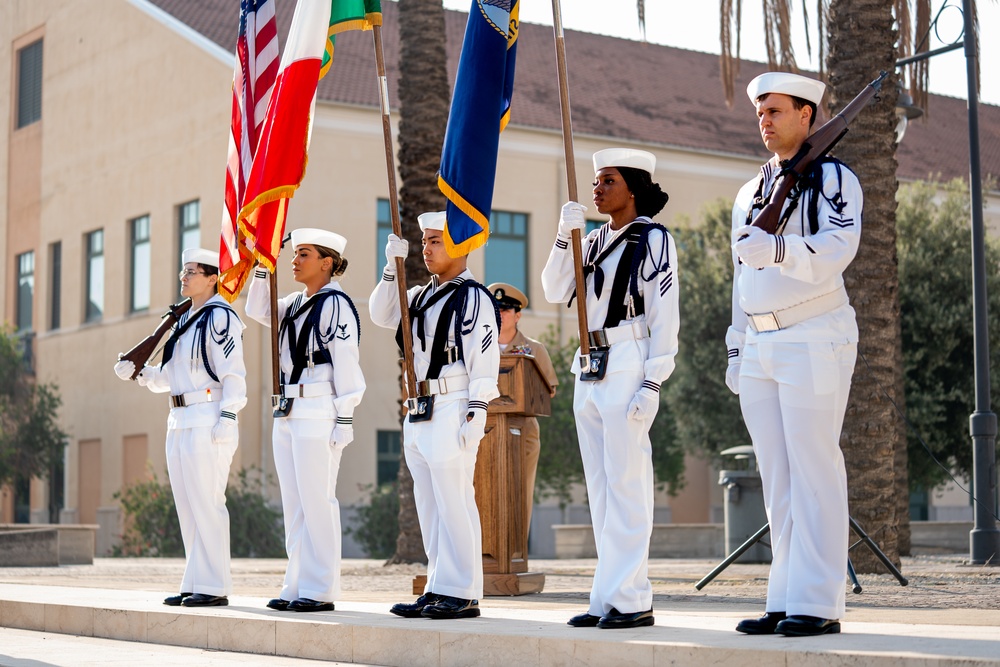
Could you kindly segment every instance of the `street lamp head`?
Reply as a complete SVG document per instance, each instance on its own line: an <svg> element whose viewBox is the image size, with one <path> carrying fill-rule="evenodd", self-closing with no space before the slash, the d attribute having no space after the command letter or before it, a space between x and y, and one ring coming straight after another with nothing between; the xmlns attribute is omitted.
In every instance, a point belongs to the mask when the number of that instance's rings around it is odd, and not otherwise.
<svg viewBox="0 0 1000 667"><path fill-rule="evenodd" d="M901 143L906 131L909 120L917 118L923 115L923 110L914 105L912 97L905 91L900 86L895 110L897 121L895 130L896 142L897 144Z"/></svg>

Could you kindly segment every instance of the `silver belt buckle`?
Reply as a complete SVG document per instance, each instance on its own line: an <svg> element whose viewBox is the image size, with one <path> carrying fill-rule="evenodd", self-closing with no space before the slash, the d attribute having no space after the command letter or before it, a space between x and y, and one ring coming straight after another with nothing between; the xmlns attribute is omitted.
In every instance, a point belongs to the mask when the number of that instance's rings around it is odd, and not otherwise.
<svg viewBox="0 0 1000 667"><path fill-rule="evenodd" d="M589 342L591 347L605 348L609 347L607 335L605 328L600 330L592 331L588 333Z"/></svg>
<svg viewBox="0 0 1000 667"><path fill-rule="evenodd" d="M428 380L418 381L416 384L416 389L418 396L426 396L430 394L430 384Z"/></svg>
<svg viewBox="0 0 1000 667"><path fill-rule="evenodd" d="M752 315L751 316L755 327L758 333L777 331L781 329L774 312Z"/></svg>

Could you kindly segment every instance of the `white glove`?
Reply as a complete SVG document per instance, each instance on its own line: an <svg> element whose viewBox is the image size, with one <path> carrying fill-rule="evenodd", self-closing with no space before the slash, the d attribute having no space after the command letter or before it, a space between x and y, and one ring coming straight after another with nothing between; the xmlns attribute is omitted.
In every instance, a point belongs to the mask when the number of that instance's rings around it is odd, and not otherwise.
<svg viewBox="0 0 1000 667"><path fill-rule="evenodd" d="M117 362L114 367L114 371L119 378L126 381L131 380L135 370L135 366L133 362L129 360L123 359Z"/></svg>
<svg viewBox="0 0 1000 667"><path fill-rule="evenodd" d="M562 206L558 229L558 235L566 237L570 237L574 229L578 229L582 233L586 227L586 220L584 214L587 209L585 205L572 201L568 201Z"/></svg>
<svg viewBox="0 0 1000 667"><path fill-rule="evenodd" d="M151 380L152 374L150 371L150 369L155 367L145 366L139 373L136 377L136 381L139 385L144 387L148 386Z"/></svg>
<svg viewBox="0 0 1000 667"><path fill-rule="evenodd" d="M470 408L467 415L466 420L461 423L459 434L462 447L466 449L473 446L477 446L484 436L485 432L487 414L485 409L479 408Z"/></svg>
<svg viewBox="0 0 1000 667"><path fill-rule="evenodd" d="M238 426L236 420L226 417L222 417L212 430L212 441L214 445L226 445L235 442L238 436Z"/></svg>
<svg viewBox="0 0 1000 667"><path fill-rule="evenodd" d="M775 265L777 261L778 249L781 248L783 254L784 241L783 237L769 234L760 228L751 226L746 226L737 229L733 232L732 241L737 254L743 263L755 269L760 269Z"/></svg>
<svg viewBox="0 0 1000 667"><path fill-rule="evenodd" d="M401 258L405 260L408 254L408 242L394 234L390 233L385 248L385 255L387 262L386 269L395 274L396 267L395 258Z"/></svg>
<svg viewBox="0 0 1000 667"><path fill-rule="evenodd" d="M330 440L330 446L334 448L341 448L345 447L353 441L354 437L353 425L339 424L338 422L333 429Z"/></svg>
<svg viewBox="0 0 1000 667"><path fill-rule="evenodd" d="M645 380L642 387L637 391L630 404L627 411L627 417L633 420L640 421L654 418L657 412L659 404L659 387L653 388L654 383Z"/></svg>
<svg viewBox="0 0 1000 667"><path fill-rule="evenodd" d="M726 373L725 380L727 386L733 394L739 395L739 378L741 362L729 363Z"/></svg>

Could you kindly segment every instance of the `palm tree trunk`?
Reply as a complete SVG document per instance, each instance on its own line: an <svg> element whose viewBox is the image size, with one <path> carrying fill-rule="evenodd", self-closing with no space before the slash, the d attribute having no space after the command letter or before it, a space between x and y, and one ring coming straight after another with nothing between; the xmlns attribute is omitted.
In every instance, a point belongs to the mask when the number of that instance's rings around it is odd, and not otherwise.
<svg viewBox="0 0 1000 667"><path fill-rule="evenodd" d="M893 403L903 410L902 363L895 221L897 181L895 151L895 77L890 77L882 88L879 101L858 116L848 134L834 152L857 173L865 193L863 233L858 255L844 276L860 329L859 353L841 441L846 461L851 515L881 547L891 561L898 563L898 528L908 514L901 509L908 493L897 485L906 478L905 461L896 454L906 447L904 425ZM829 48L827 62L833 111L839 110L883 70L894 71L896 34L891 4L881 0L831 0L829 11ZM851 557L858 572L882 571L882 566L866 548L853 550Z"/></svg>
<svg viewBox="0 0 1000 667"><path fill-rule="evenodd" d="M442 0L398 0L400 49L398 94L400 102L399 150L398 159L400 181L400 213L403 236L410 243L410 252L405 262L407 286L425 284L430 277L422 259L419 227L416 218L421 213L443 209L445 200L437 188L436 179L449 111L450 92L448 84L444 12ZM427 562L413 498L412 478L405 462L405 456L401 456L398 484L400 502L399 525L396 552L387 564L400 563Z"/></svg>

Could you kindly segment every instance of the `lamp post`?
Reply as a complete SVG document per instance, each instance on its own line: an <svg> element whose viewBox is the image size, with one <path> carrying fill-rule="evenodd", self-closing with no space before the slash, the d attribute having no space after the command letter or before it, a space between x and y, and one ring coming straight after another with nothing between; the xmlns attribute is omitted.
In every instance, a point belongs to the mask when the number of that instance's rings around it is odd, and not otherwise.
<svg viewBox="0 0 1000 667"><path fill-rule="evenodd" d="M974 28L972 5L973 0L961 0L964 23L963 41L897 61L897 67L938 55L964 46L968 87L968 116L970 159L973 312L974 326L975 409L970 418L970 431L973 447L973 470L974 526L970 534L970 563L975 564L1000 564L1000 532L996 525L995 514L997 506L997 477L995 444L997 433L997 416L991 409L984 222L979 144L977 68L978 58Z"/></svg>

